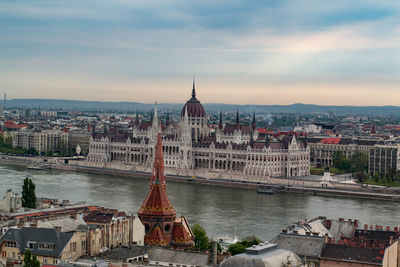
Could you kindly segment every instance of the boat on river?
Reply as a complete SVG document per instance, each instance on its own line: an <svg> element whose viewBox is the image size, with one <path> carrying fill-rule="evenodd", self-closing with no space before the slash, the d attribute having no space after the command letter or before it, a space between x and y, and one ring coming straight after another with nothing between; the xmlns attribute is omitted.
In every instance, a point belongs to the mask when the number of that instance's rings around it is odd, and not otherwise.
<svg viewBox="0 0 400 267"><path fill-rule="evenodd" d="M264 194L274 194L275 192L271 189L259 189L258 188L257 193Z"/></svg>
<svg viewBox="0 0 400 267"><path fill-rule="evenodd" d="M265 194L270 194L270 195L280 191L284 189L284 187L282 186L264 186L266 187L262 187L256 191L258 192L256 193Z"/></svg>
<svg viewBox="0 0 400 267"><path fill-rule="evenodd" d="M41 165L31 165L27 167L27 169L32 170L43 170L48 168L47 166Z"/></svg>

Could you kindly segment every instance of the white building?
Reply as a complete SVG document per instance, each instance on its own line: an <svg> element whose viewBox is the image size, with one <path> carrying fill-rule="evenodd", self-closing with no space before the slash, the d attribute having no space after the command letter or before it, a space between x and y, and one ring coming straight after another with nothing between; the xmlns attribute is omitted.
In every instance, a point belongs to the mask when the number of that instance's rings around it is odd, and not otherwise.
<svg viewBox="0 0 400 267"><path fill-rule="evenodd" d="M112 164L129 166L130 170L151 171L155 145L157 141L157 132L163 132L163 148L166 171L169 174L193 176L201 176L211 178L241 177L238 179L251 180L255 177L289 177L309 175L310 163L310 150L304 142L296 140L295 136L285 136L278 140L264 140L259 139L254 115L252 125L244 125L240 123L239 113L237 114L236 123L231 125L223 125L221 115L219 126L215 133L211 133L204 107L196 97L195 87L193 82L192 96L183 107L180 120L177 124L159 124L157 110L155 106L153 119L149 122L136 120L133 126L133 134L93 134L90 141L87 165L102 167Z"/></svg>
<svg viewBox="0 0 400 267"><path fill-rule="evenodd" d="M20 208L22 207L22 201L21 197L17 194L13 193L11 189L8 189L3 199L1 200L0 201L0 210L6 212L14 212Z"/></svg>

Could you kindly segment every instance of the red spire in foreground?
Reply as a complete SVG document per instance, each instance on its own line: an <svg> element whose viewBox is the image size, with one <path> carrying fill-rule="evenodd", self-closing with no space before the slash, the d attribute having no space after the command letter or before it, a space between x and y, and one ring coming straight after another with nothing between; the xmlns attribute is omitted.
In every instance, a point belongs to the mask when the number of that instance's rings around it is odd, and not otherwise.
<svg viewBox="0 0 400 267"><path fill-rule="evenodd" d="M151 179L150 184L151 187L156 183L166 186L166 181L164 173L164 162L163 158L162 141L161 133L158 133L158 136L156 148L154 161L154 165Z"/></svg>
<svg viewBox="0 0 400 267"><path fill-rule="evenodd" d="M150 183L150 190L142 206L138 212L138 216L145 227L145 234L144 241L146 245L157 246L190 247L194 245L194 238L186 219L183 217L176 219L176 212L169 199L166 190L166 181L164 173L164 164L162 148L162 141L161 134L159 133L156 147L153 171Z"/></svg>

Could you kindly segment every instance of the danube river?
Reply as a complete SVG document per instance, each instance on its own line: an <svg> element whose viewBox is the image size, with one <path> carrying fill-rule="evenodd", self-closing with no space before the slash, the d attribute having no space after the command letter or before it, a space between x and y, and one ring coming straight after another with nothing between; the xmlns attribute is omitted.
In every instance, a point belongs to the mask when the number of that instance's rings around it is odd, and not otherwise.
<svg viewBox="0 0 400 267"><path fill-rule="evenodd" d="M243 238L249 235L255 235L265 240L270 240L279 233L286 226L292 223L306 218L310 219L319 215L334 218L340 217L358 219L363 223L396 226L400 219L399 202L344 198L326 197L287 193L280 193L273 195L266 195L258 194L253 190L176 182L169 181L167 189L168 194L176 210L178 215L184 215L192 225L197 223L203 226L210 237L215 235L226 234L233 235L236 226L238 236ZM144 200L149 189L149 183L147 179L51 170L28 170L23 166L0 165L0 198L8 188L20 193L23 180L28 174L36 185L36 196L63 199L68 199L72 202L84 201L88 203L123 210L129 213L136 213Z"/></svg>

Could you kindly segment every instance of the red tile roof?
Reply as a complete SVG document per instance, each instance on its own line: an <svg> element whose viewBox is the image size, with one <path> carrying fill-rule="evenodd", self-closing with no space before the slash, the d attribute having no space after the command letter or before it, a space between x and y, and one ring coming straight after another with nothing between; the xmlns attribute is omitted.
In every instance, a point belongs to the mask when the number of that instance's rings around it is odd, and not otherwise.
<svg viewBox="0 0 400 267"><path fill-rule="evenodd" d="M326 138L321 140L320 143L329 144L339 144L339 143L341 139L340 137L332 137L330 138Z"/></svg>
<svg viewBox="0 0 400 267"><path fill-rule="evenodd" d="M22 124L18 124L12 121L5 121L4 123L4 127L7 129L20 129L26 127L28 127L28 125Z"/></svg>

